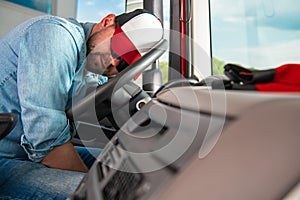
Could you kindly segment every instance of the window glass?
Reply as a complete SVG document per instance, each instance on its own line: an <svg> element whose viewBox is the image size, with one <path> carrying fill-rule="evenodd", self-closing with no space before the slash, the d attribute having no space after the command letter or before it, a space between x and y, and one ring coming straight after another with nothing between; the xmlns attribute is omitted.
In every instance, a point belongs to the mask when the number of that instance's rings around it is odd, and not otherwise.
<svg viewBox="0 0 300 200"><path fill-rule="evenodd" d="M163 36L167 39L169 39L169 33L168 33L170 29L170 0L163 0L163 15L164 19L163 20L163 24L165 32L165 36ZM160 67L162 71L163 77L163 83L164 83L168 82L168 78L169 62L169 53L167 50L160 59Z"/></svg>
<svg viewBox="0 0 300 200"><path fill-rule="evenodd" d="M78 20L82 22L98 22L104 17L108 14L113 13L117 15L122 13L125 12L125 0L77 0L77 13L76 15Z"/></svg>
<svg viewBox="0 0 300 200"><path fill-rule="evenodd" d="M300 23L299 19L300 15L300 8L298 0L210 0L211 16L212 53L213 57L213 74L222 74L224 64L229 63L233 63L241 65L245 67L259 69L274 68L285 63L299 63L300 59L299 49L300 43Z"/></svg>
<svg viewBox="0 0 300 200"><path fill-rule="evenodd" d="M17 4L42 12L49 14L51 14L52 10L52 0L25 0L27 1L21 0L5 0L16 4Z"/></svg>

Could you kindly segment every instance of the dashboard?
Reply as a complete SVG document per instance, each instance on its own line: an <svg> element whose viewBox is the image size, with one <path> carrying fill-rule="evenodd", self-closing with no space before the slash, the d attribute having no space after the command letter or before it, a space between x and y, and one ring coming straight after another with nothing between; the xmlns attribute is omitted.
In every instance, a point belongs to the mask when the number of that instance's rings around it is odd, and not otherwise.
<svg viewBox="0 0 300 200"><path fill-rule="evenodd" d="M164 90L125 123L107 145L76 191L69 199L185 199L282 199L300 181L300 162L299 157L300 147L298 143L300 139L298 118L300 117L299 96L294 94L283 94L214 90L204 87L177 87Z"/></svg>

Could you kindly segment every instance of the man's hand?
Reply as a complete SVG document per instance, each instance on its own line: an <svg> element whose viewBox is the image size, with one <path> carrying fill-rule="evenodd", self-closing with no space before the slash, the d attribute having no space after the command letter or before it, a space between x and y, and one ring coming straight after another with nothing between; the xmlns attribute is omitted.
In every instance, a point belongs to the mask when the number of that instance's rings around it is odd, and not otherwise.
<svg viewBox="0 0 300 200"><path fill-rule="evenodd" d="M55 147L50 153L48 153L41 163L46 166L52 168L75 171L83 172L87 172L88 170L87 166L84 163L77 152L74 148L71 142L68 142L60 146Z"/></svg>

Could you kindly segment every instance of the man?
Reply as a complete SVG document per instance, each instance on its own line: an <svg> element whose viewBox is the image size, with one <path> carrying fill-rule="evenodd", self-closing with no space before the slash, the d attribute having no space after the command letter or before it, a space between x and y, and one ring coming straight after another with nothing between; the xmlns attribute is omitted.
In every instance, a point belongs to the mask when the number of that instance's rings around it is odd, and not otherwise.
<svg viewBox="0 0 300 200"><path fill-rule="evenodd" d="M0 142L0 198L14 199L64 199L74 192L80 181L92 163L91 155L87 149L75 148L70 141L74 134L73 127L69 124L65 112L75 102L83 98L88 84L85 75L91 73L103 74L108 76L116 74L135 61L146 51L159 41L163 36L162 26L156 17L144 10L136 10L130 13L119 15L109 14L97 24L86 23L82 24L73 19L66 19L53 16L43 16L31 19L18 26L4 37L0 44L0 95L1 99L0 112L12 112L18 115L18 123L11 133Z"/></svg>

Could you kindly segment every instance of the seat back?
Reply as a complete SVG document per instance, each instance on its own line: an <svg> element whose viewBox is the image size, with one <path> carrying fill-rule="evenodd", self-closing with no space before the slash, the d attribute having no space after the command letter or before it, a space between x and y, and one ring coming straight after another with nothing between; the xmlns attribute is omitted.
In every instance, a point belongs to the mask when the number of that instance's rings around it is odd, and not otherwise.
<svg viewBox="0 0 300 200"><path fill-rule="evenodd" d="M13 113L0 113L0 140L4 138L6 135L10 133L13 128L14 128L17 121L17 118L15 114Z"/></svg>

